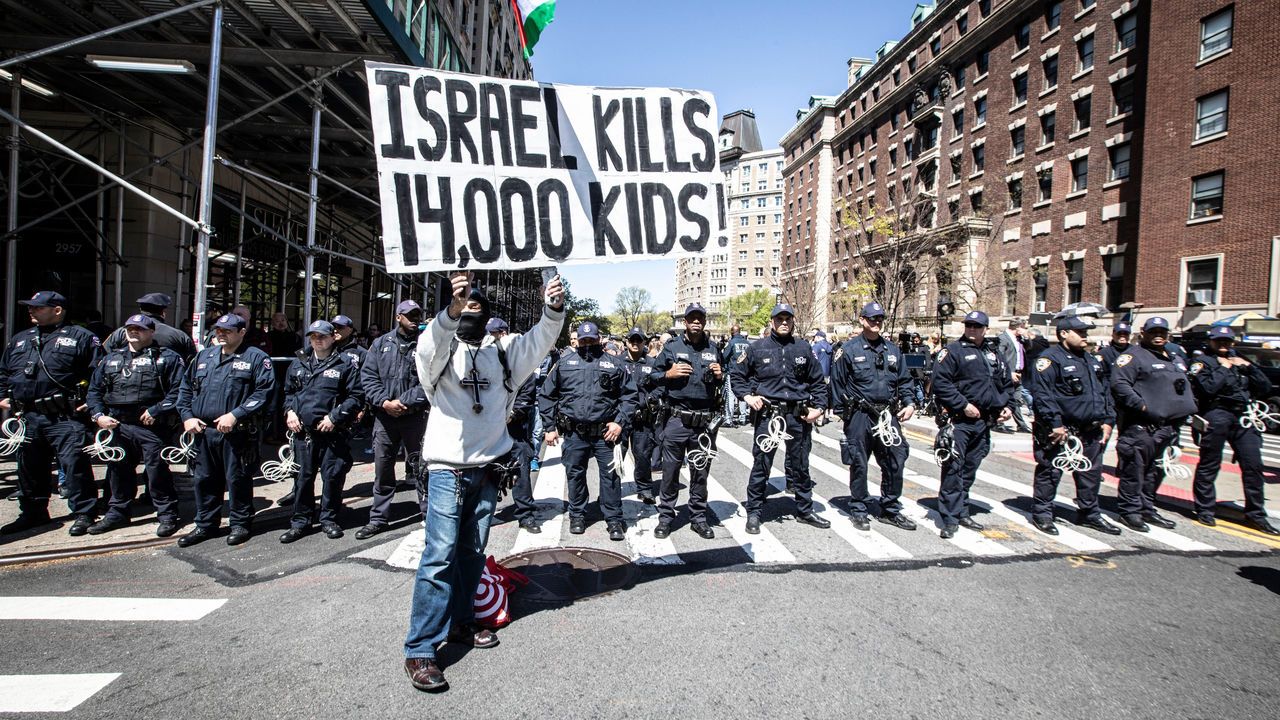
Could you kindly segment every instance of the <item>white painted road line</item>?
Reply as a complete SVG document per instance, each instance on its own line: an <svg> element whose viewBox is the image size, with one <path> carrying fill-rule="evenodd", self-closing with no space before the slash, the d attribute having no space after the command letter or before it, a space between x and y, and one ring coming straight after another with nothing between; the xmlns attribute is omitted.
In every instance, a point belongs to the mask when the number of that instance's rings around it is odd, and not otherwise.
<svg viewBox="0 0 1280 720"><path fill-rule="evenodd" d="M509 555L513 555L533 550L560 546L567 519L565 505L567 478L562 459L562 441L554 446L547 447L533 491L534 501L539 507L537 512L542 531L536 534L520 529Z"/></svg>
<svg viewBox="0 0 1280 720"><path fill-rule="evenodd" d="M120 673L92 674L5 675L0 675L0 713L41 712L66 712L74 709L119 677Z"/></svg>
<svg viewBox="0 0 1280 720"><path fill-rule="evenodd" d="M386 560L386 564L396 567L415 570L419 567L422 553L425 548L425 520L420 522L415 530L403 538L392 553Z"/></svg>
<svg viewBox="0 0 1280 720"><path fill-rule="evenodd" d="M648 505L639 500L633 481L625 481L621 478L634 477L633 453L627 453L620 476L620 484L625 487L630 485L631 491L623 497L624 519L627 525L626 539L633 562L643 565L675 565L684 564L678 553L672 540L656 538L652 532L658 526L659 516L656 506ZM655 495L658 489L655 482Z"/></svg>
<svg viewBox="0 0 1280 720"><path fill-rule="evenodd" d="M708 476L708 503L719 503L730 505L733 509L732 515L725 517L723 512L717 512L722 524L755 563L793 563L797 560L777 539L767 527L761 526L759 535L748 535L745 530L746 520L745 508L712 476Z"/></svg>
<svg viewBox="0 0 1280 720"><path fill-rule="evenodd" d="M828 500L815 493L811 495L815 506L823 506L823 510L818 510L817 514L832 523L832 530L861 554L873 560L898 559L907 559L913 557L910 553L874 530L865 531L859 530L853 525L849 515ZM741 463L750 467L752 463L752 454L743 448L721 437L718 441L720 450ZM770 481L776 490L781 487L773 481L778 478L771 476Z"/></svg>
<svg viewBox="0 0 1280 720"><path fill-rule="evenodd" d="M975 555L992 556L1013 555L1014 551L974 531L963 528L959 528L955 536L947 541L960 548ZM900 500L904 506L903 513L940 536L942 529L942 519L939 513L924 507L915 501L904 496ZM810 454L810 469L815 469L838 481L846 483L848 478L847 468L832 463L818 456Z"/></svg>
<svg viewBox="0 0 1280 720"><path fill-rule="evenodd" d="M226 603L227 599L189 599L50 596L30 596L26 597L0 597L0 620L118 621L123 622L158 621L192 621L201 619Z"/></svg>

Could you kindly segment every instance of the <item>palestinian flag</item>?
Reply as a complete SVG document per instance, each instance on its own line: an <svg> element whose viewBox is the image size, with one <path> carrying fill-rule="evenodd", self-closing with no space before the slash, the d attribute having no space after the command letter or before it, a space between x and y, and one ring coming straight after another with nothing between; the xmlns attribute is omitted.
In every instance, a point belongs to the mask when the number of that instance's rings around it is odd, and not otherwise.
<svg viewBox="0 0 1280 720"><path fill-rule="evenodd" d="M519 33L524 55L527 60L533 53L533 48L536 44L542 32L554 19L555 7L555 0L511 0L517 16Z"/></svg>

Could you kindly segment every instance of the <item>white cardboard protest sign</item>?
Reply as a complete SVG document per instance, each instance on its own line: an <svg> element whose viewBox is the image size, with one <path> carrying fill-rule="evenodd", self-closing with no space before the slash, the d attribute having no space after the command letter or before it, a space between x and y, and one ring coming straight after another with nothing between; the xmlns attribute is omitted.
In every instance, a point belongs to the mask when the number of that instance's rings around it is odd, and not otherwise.
<svg viewBox="0 0 1280 720"><path fill-rule="evenodd" d="M390 272L497 269L686 257L725 244L724 192L716 148L720 116L710 93L666 88L605 88L507 80L407 66L368 62L366 67L378 169L386 266Z"/></svg>

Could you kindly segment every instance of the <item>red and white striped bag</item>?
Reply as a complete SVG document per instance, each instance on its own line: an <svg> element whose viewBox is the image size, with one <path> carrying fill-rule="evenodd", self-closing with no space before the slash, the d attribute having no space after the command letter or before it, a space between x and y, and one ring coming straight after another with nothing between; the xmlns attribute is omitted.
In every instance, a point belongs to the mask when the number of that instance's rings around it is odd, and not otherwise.
<svg viewBox="0 0 1280 720"><path fill-rule="evenodd" d="M509 595L517 585L525 585L530 581L525 576L498 563L493 556L488 556L474 599L475 622L480 626L491 629L497 629L505 626L511 622L512 618L509 611Z"/></svg>

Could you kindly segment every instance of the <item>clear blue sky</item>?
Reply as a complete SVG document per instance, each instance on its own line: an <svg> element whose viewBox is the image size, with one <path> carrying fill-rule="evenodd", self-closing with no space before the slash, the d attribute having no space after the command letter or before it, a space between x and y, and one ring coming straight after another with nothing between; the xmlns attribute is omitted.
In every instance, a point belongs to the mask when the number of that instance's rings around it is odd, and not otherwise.
<svg viewBox="0 0 1280 720"><path fill-rule="evenodd" d="M871 57L882 42L906 34L916 2L899 0L791 0L784 2L757 0L557 0L556 18L541 36L532 59L535 77L540 81L590 85L679 87L713 92L721 114L743 108L754 110L764 148L774 147L795 121L795 110L806 105L810 95L837 95L845 88L849 56ZM649 289L659 310L671 308L674 292L674 261L651 261L621 264L570 267L564 271L576 295L595 298L605 312L610 311L618 288L635 284Z"/></svg>

